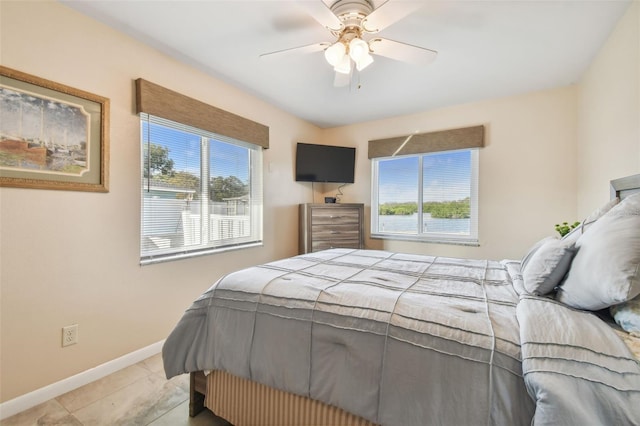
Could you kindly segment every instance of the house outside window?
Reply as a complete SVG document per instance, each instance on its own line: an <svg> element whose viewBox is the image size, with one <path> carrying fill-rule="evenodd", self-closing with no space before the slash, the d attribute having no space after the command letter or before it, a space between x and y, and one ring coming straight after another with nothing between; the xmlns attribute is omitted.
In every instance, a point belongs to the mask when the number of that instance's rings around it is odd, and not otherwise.
<svg viewBox="0 0 640 426"><path fill-rule="evenodd" d="M464 149L460 150L389 157L372 158L372 204L371 233L373 238L408 240L430 242L478 245L478 149Z"/></svg>
<svg viewBox="0 0 640 426"><path fill-rule="evenodd" d="M141 264L145 264L253 246L262 245L262 147L146 114L141 114L141 258Z"/></svg>

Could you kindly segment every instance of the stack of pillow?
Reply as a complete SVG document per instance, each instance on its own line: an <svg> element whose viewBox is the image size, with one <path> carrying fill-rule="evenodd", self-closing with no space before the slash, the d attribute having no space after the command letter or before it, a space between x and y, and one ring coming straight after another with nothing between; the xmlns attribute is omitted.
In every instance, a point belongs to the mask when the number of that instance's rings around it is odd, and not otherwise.
<svg viewBox="0 0 640 426"><path fill-rule="evenodd" d="M531 294L542 296L551 296L555 290L555 299L573 308L593 311L609 308L616 321L623 329L640 336L640 194L634 194L619 202L615 199L593 213L578 227L561 239L550 237L542 240L532 247L522 261L521 266L525 290Z"/></svg>

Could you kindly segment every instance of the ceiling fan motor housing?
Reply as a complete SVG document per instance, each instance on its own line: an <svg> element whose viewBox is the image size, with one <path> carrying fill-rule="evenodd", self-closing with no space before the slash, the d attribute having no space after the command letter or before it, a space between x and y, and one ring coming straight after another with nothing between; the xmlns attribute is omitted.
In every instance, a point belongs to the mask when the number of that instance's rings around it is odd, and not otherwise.
<svg viewBox="0 0 640 426"><path fill-rule="evenodd" d="M345 28L356 27L360 29L362 20L373 11L373 5L367 0L338 0L332 5L330 9L339 19Z"/></svg>

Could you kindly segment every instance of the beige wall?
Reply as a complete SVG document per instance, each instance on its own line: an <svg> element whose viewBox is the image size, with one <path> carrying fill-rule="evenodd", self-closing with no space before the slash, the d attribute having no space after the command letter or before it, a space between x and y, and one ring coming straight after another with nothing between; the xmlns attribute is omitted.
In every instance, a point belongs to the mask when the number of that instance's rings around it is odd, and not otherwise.
<svg viewBox="0 0 640 426"><path fill-rule="evenodd" d="M368 140L482 124L486 126L486 146L480 150L479 181L479 234L480 246L476 247L383 240L367 240L368 247L388 250L462 257L499 259L506 258L520 258L533 241L554 233L554 224L564 220L572 220L576 217L575 157L571 154L575 149L575 87L570 87L519 96L458 106L407 116L326 130L324 140L336 143L351 143L357 146L357 172L355 184L343 187L345 203L364 199L370 211L370 162L367 158L367 146ZM336 188L327 188L328 195Z"/></svg>
<svg viewBox="0 0 640 426"><path fill-rule="evenodd" d="M585 216L605 202L609 196L608 180L640 172L640 2L636 0L632 4L591 64L580 83L578 107L577 147L578 165L578 212L581 217Z"/></svg>
<svg viewBox="0 0 640 426"><path fill-rule="evenodd" d="M1 400L5 401L164 339L186 307L221 274L248 265L297 254L297 203L311 197L311 186L294 183L292 163L296 140L319 142L320 129L281 111L234 88L175 61L58 3L50 2L2 2L0 21L2 65L110 98L111 104L111 135L110 190L109 194L0 188L1 256ZM139 267L139 174L139 120L135 114L133 80L140 77L269 126L271 146L265 153L265 218L264 247L144 267ZM79 344L62 349L60 342L61 326L79 323Z"/></svg>
<svg viewBox="0 0 640 426"><path fill-rule="evenodd" d="M297 253L297 203L322 200L322 191L312 195L311 184L293 182L293 159L296 141L358 146L356 184L345 186L343 201L370 204L370 165L366 152L366 141L390 136L480 124L487 125L487 146L480 155L480 248L367 240L368 247L466 257L519 257L533 241L553 233L554 222L577 218L578 167L586 174L577 159L584 157L589 169L601 153L575 156L578 111L599 103L600 92L577 108L579 88L571 87L460 106L369 123L322 130L289 115L222 82L175 61L56 2L0 2L0 52L3 65L107 97L111 100L111 181L109 194L0 188L0 349L0 401L6 401L164 339L186 307L221 274L241 267ZM265 247L149 266L139 267L139 122L133 111L133 82L138 76L269 126L272 147L265 153ZM80 343L64 349L60 347L60 327L78 322ZM620 145L621 156L632 156L640 162L637 136L634 144ZM611 168L611 174L631 173L636 165ZM625 75L637 92L638 76ZM588 145L595 151L604 144L597 139ZM326 194L332 194L336 188L327 185Z"/></svg>

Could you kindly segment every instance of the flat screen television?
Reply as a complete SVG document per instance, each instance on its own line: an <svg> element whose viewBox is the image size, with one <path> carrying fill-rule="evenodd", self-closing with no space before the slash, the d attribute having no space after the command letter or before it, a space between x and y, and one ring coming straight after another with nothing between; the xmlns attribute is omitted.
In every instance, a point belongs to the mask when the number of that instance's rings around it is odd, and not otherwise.
<svg viewBox="0 0 640 426"><path fill-rule="evenodd" d="M298 143L296 153L296 169L295 171L296 181L317 182L354 183L355 159L355 148L302 143Z"/></svg>

